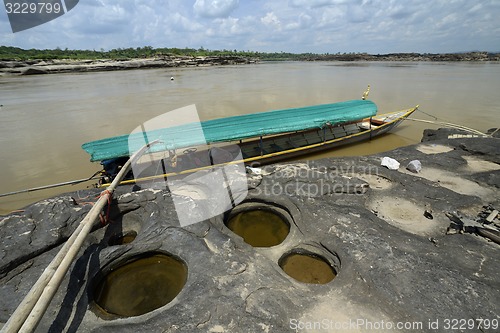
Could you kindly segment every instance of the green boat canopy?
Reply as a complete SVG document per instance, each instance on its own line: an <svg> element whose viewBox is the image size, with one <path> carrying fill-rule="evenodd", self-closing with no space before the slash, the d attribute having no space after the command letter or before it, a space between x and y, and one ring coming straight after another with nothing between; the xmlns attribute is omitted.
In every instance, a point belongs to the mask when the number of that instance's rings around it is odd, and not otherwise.
<svg viewBox="0 0 500 333"><path fill-rule="evenodd" d="M336 125L374 116L377 112L377 107L373 102L366 100L352 100L336 103L319 105L248 114L210 120L199 123L190 123L156 130L113 137L90 142L83 144L82 148L91 155L91 161L100 161L129 156L142 147L145 143L160 139L160 143L153 145L149 150L155 152L203 145L211 143L235 141L255 137L312 129L320 129L328 125Z"/></svg>

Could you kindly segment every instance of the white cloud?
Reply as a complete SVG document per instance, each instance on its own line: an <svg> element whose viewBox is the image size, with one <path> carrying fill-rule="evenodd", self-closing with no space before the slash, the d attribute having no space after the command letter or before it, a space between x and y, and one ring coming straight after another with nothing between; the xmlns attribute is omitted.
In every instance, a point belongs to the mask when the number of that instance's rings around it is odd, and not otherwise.
<svg viewBox="0 0 500 333"><path fill-rule="evenodd" d="M199 15L203 17L215 18L228 17L231 13L231 12L237 8L239 4L239 0L197 0L193 6L194 12Z"/></svg>
<svg viewBox="0 0 500 333"><path fill-rule="evenodd" d="M229 17L230 18L218 19L216 21L219 25L219 30L222 35L227 36L234 35L238 34L242 32L242 30L239 24L239 19L235 18Z"/></svg>
<svg viewBox="0 0 500 333"><path fill-rule="evenodd" d="M353 3L353 1L345 0L290 0L289 5L293 7L300 7L315 8L327 6L337 5L344 4Z"/></svg>
<svg viewBox="0 0 500 333"><path fill-rule="evenodd" d="M274 27L279 29L281 24L281 23L277 16L272 12L268 12L265 16L260 19L260 20L264 25Z"/></svg>
<svg viewBox="0 0 500 333"><path fill-rule="evenodd" d="M301 13L299 16L297 21L293 21L289 23L286 25L286 29L289 30L306 29L312 26L313 22L313 21L312 17L307 14Z"/></svg>
<svg viewBox="0 0 500 333"><path fill-rule="evenodd" d="M16 46L26 48L54 48L105 49L134 47L150 45L154 47L204 47L208 49L246 49L260 51L323 52L361 52L378 53L401 52L451 52L473 50L498 51L500 43L500 26L497 19L500 15L500 0L484 0L479 3L468 0L405 0L404 5L398 0L256 0L249 1L227 0L198 0L194 1L178 0L84 0L68 13L46 24L15 34L11 34L6 13L0 10L0 45Z"/></svg>
<svg viewBox="0 0 500 333"><path fill-rule="evenodd" d="M170 18L168 21L170 22L169 26L175 31L195 32L203 29L203 26L199 23L188 18L178 13L174 13Z"/></svg>

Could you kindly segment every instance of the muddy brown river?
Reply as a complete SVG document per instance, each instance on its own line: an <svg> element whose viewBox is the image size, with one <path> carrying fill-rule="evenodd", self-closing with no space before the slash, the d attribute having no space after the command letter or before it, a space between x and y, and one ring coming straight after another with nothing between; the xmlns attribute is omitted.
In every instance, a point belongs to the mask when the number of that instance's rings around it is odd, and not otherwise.
<svg viewBox="0 0 500 333"><path fill-rule="evenodd" d="M180 107L195 104L202 120L241 114L340 101L360 98L369 83L371 87L369 98L377 104L381 113L409 108L419 104L422 111L433 115L440 120L465 125L483 131L500 125L500 63L449 63L361 62L350 63L330 62L281 62L239 66L162 69L32 76L0 77L0 154L0 194L12 191L87 177L99 169L99 164L89 162L89 156L80 148L84 142L127 133L147 120ZM311 159L332 156L371 154L419 142L423 129L437 126L407 121L392 133L369 142L307 157ZM87 184L0 198L0 215L46 197L86 187ZM434 120L425 114L415 113L414 118Z"/></svg>

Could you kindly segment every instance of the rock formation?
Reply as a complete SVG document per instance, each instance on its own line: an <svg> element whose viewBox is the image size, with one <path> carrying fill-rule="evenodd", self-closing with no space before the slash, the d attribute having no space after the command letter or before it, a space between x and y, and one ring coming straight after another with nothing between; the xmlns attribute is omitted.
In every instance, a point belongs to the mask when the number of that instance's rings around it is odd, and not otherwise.
<svg viewBox="0 0 500 333"><path fill-rule="evenodd" d="M500 138L467 138L461 139L430 141L371 156L336 158L272 165L262 168L261 173L249 175L249 193L245 203L278 212L288 220L290 233L281 244L271 247L252 247L225 226L227 214L185 227L180 227L170 191L121 187L116 194L109 213L110 225L100 225L92 232L38 327L38 332L268 332L371 331L375 328L412 328L416 331L449 331L456 319L470 331L481 331L479 324L497 325L500 311L500 245L491 240L498 234L499 218L485 220L500 204ZM39 202L0 219L0 323L6 321L85 214L100 191L90 190L86 192L72 193ZM180 292L170 303L139 316L120 317L104 313L95 303L95 289L100 280L118 265L144 253L166 253L185 262L188 273L185 284ZM319 256L331 265L337 274L331 282L321 284L299 282L285 273L280 266L283 256L291 252L306 253ZM390 170L379 166L383 156L394 158L402 164L399 170ZM411 160L419 160L423 168L418 174L404 169ZM117 237L132 232L138 235L130 242L115 242ZM490 237L480 236L483 229L490 232Z"/></svg>
<svg viewBox="0 0 500 333"><path fill-rule="evenodd" d="M98 60L40 60L18 61L4 61L0 62L0 74L23 75L44 74L74 72L83 72L104 71L138 69L153 68L180 67L205 66L246 64L255 63L257 59L251 59L235 56L200 56L196 57L182 56L162 56L162 57L139 59L115 60L106 59Z"/></svg>

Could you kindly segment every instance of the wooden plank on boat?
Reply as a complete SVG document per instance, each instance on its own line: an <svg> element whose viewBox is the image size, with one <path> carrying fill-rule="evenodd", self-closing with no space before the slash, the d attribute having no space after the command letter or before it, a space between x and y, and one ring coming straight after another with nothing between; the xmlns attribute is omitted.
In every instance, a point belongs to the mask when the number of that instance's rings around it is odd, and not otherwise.
<svg viewBox="0 0 500 333"><path fill-rule="evenodd" d="M346 136L346 132L345 132L344 128L340 127L336 127L332 129L333 135L337 138L341 137Z"/></svg>
<svg viewBox="0 0 500 333"><path fill-rule="evenodd" d="M347 134L348 135L350 135L359 132L359 128L354 124L350 124L345 126L344 127Z"/></svg>

